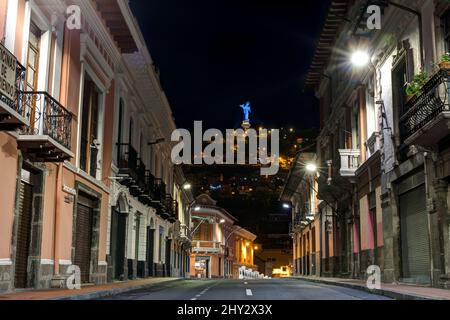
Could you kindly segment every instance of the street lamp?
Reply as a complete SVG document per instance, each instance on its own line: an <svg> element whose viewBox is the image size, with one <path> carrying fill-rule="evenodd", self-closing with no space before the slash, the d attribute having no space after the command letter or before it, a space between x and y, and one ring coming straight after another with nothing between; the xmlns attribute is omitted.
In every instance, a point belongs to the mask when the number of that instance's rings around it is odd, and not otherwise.
<svg viewBox="0 0 450 320"><path fill-rule="evenodd" d="M291 207L291 205L287 203L284 203L283 206L284 209L290 209Z"/></svg>
<svg viewBox="0 0 450 320"><path fill-rule="evenodd" d="M310 163L306 165L306 171L311 172L309 173L313 173L317 172L317 166L315 164L311 163Z"/></svg>
<svg viewBox="0 0 450 320"><path fill-rule="evenodd" d="M200 206L196 206L194 209L195 212L199 212L201 209L201 207Z"/></svg>
<svg viewBox="0 0 450 320"><path fill-rule="evenodd" d="M226 222L225 219L221 218L223 219L220 219L219 223L222 224L224 224Z"/></svg>
<svg viewBox="0 0 450 320"><path fill-rule="evenodd" d="M370 57L368 52L363 50L356 50L351 56L351 61L354 66L359 67L363 67L369 64L370 60Z"/></svg>
<svg viewBox="0 0 450 320"><path fill-rule="evenodd" d="M187 182L183 184L183 189L186 190L190 190L192 187L192 185L188 182Z"/></svg>

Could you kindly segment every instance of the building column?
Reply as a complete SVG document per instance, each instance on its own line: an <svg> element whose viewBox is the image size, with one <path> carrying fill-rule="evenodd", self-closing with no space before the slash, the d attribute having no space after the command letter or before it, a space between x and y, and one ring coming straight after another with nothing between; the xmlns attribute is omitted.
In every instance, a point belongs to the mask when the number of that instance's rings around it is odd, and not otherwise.
<svg viewBox="0 0 450 320"><path fill-rule="evenodd" d="M400 277L400 264L401 260L400 255L399 241L400 223L397 204L394 197L393 190L385 188L381 196L381 203L383 215L383 230L384 244L383 248L384 262L382 266L380 266L382 270L382 278L384 282L391 283L397 281ZM382 177L382 184L384 188L387 184L386 177Z"/></svg>
<svg viewBox="0 0 450 320"><path fill-rule="evenodd" d="M447 201L449 189L448 186L448 182L441 180L434 180L433 186L435 193L435 211L436 209L435 219L437 223L435 231L432 235L432 240L437 242L438 248L437 261L435 262L434 269L439 269L440 273L437 286L441 284L446 288L450 288L450 229L449 231L450 223L450 214Z"/></svg>

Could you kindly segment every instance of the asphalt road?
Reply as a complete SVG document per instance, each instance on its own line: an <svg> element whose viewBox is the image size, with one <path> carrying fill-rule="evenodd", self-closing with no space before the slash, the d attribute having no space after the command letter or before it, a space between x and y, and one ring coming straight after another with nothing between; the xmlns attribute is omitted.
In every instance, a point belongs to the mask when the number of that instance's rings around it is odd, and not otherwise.
<svg viewBox="0 0 450 320"><path fill-rule="evenodd" d="M217 300L286 300L390 300L385 297L371 294L357 290L335 286L308 282L295 279L269 279L265 280L182 280L156 285L150 289L128 293L106 298L103 300Z"/></svg>

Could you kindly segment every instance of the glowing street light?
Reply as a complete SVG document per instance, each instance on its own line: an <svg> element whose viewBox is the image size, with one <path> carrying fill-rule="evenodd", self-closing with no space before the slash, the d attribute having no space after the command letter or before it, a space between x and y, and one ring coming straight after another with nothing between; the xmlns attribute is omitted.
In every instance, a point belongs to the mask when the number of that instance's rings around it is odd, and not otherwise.
<svg viewBox="0 0 450 320"><path fill-rule="evenodd" d="M357 67L363 67L367 65L370 61L370 57L368 53L365 51L361 50L357 50L352 54L351 59L352 64Z"/></svg>
<svg viewBox="0 0 450 320"><path fill-rule="evenodd" d="M190 190L192 187L193 186L189 183L187 182L183 185L183 189L186 190Z"/></svg>
<svg viewBox="0 0 450 320"><path fill-rule="evenodd" d="M194 211L196 211L197 212L201 210L201 207L200 206L196 206L194 209Z"/></svg>
<svg viewBox="0 0 450 320"><path fill-rule="evenodd" d="M225 222L225 219L220 219L219 223L222 224L226 223Z"/></svg>
<svg viewBox="0 0 450 320"><path fill-rule="evenodd" d="M315 164L311 163L310 163L306 165L306 170L311 173L313 173L317 172L317 166Z"/></svg>
<svg viewBox="0 0 450 320"><path fill-rule="evenodd" d="M290 204L286 203L284 203L283 206L284 209L290 209L291 208Z"/></svg>

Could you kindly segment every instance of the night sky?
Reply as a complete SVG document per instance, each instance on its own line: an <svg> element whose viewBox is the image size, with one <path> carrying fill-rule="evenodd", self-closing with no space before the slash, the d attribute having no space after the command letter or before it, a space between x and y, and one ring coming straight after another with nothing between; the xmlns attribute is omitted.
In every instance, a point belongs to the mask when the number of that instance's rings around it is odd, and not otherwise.
<svg viewBox="0 0 450 320"><path fill-rule="evenodd" d="M312 93L303 93L303 81L312 59L316 41L319 36L329 0L280 0L274 1L224 0L130 0L131 6L139 22L153 59L161 72L161 81L172 108L178 127L191 129L195 120L202 120L204 128L226 129L239 127L243 116L239 105L249 101L252 105L252 123L262 123L271 127L294 126L298 128L318 127L318 104Z"/></svg>

